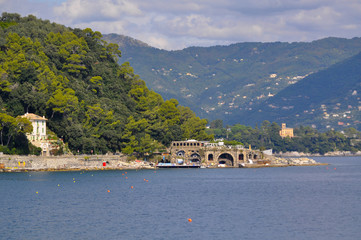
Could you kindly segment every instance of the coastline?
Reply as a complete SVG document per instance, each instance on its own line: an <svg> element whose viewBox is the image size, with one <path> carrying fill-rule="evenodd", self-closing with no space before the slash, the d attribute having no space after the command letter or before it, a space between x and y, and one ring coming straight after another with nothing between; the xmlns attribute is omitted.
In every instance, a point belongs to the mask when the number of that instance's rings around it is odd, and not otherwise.
<svg viewBox="0 0 361 240"><path fill-rule="evenodd" d="M116 170L130 170L153 169L158 169L154 163L139 160L129 161L127 156L123 155L85 155L63 156L54 156L50 157L36 156L1 155L0 155L0 172L24 172L37 171L41 172L45 171L49 172L62 171L93 171ZM317 166L328 165L328 163L319 163L312 159L305 157L301 157L292 155L294 157L288 158L278 157L274 156L272 161L260 161L252 163L246 163L233 167L225 167L228 168L258 168L281 167L308 166ZM208 166L204 164L200 164L204 167L209 168L218 168L216 165L212 166Z"/></svg>
<svg viewBox="0 0 361 240"><path fill-rule="evenodd" d="M154 169L151 163L137 160L129 162L127 156L121 155L85 155L63 156L53 156L49 157L37 156L29 156L7 155L0 155L0 172L13 172L36 171L86 171L109 170Z"/></svg>
<svg viewBox="0 0 361 240"><path fill-rule="evenodd" d="M274 156L281 157L346 157L352 157L361 156L361 151L359 151L355 153L353 153L349 151L336 151L334 152L329 152L322 155L323 154L315 154L299 152L290 152L280 153L274 154Z"/></svg>

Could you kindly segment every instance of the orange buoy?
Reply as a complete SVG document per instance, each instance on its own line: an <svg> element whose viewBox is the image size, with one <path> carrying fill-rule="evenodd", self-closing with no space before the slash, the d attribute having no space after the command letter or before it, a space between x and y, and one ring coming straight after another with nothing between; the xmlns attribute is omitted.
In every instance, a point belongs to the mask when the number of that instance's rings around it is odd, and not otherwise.
<svg viewBox="0 0 361 240"><path fill-rule="evenodd" d="M192 222L192 219L190 218L188 218L188 222Z"/></svg>
<svg viewBox="0 0 361 240"><path fill-rule="evenodd" d="M110 190L107 190L108 193L110 193Z"/></svg>
<svg viewBox="0 0 361 240"><path fill-rule="evenodd" d="M333 169L336 170L336 168Z"/></svg>
<svg viewBox="0 0 361 240"><path fill-rule="evenodd" d="M127 179L128 179L128 177L124 177Z"/></svg>
<svg viewBox="0 0 361 240"><path fill-rule="evenodd" d="M131 186L131 189L133 189L133 186Z"/></svg>
<svg viewBox="0 0 361 240"><path fill-rule="evenodd" d="M148 180L145 181L148 182Z"/></svg>
<svg viewBox="0 0 361 240"><path fill-rule="evenodd" d="M124 173L127 174L127 172Z"/></svg>
<svg viewBox="0 0 361 240"><path fill-rule="evenodd" d="M146 181L146 179L143 180Z"/></svg>

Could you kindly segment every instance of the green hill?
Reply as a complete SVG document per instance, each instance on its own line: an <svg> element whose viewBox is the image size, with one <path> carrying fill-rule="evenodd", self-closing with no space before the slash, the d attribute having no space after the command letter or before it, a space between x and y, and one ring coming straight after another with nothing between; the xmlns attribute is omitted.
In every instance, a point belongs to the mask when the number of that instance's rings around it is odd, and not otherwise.
<svg viewBox="0 0 361 240"><path fill-rule="evenodd" d="M114 34L103 36L109 41L123 44L121 62L129 61L139 75L146 81L147 85L167 99L172 98L178 99L180 103L191 108L199 115L210 120L223 119L226 124L231 124L244 121L250 111L254 110L255 106L265 101L287 87L292 85L311 74L327 68L336 63L351 57L361 51L361 38L346 39L338 38L327 38L311 42L301 42L287 43L283 42L265 43L250 42L233 44L228 46L200 47L192 47L177 51L167 51L154 48L135 40L124 41L124 37ZM254 119L255 123L265 119Z"/></svg>
<svg viewBox="0 0 361 240"><path fill-rule="evenodd" d="M127 63L120 65L116 62L121 54L118 45L103 41L101 32L94 32L90 29L73 29L32 16L22 17L17 14L3 13L0 20L0 119L1 139L5 138L10 140L5 144L1 141L2 147L6 149L19 149L18 153L28 153L29 149L18 144L17 138L23 137L13 117L29 112L48 118L48 125L51 130L65 141L73 152L88 153L92 152L101 153L120 151L127 153L138 152L141 156L162 149L173 140L179 140L188 138L209 139L205 132L206 121L199 118L188 108L180 105L175 99L164 101L160 95L148 89L144 82L134 72L131 66Z"/></svg>

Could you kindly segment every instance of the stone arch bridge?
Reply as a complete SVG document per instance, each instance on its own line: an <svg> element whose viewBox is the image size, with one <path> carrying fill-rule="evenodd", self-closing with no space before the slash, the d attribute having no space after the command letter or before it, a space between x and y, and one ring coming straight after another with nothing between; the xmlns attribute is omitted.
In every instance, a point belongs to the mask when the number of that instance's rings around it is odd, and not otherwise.
<svg viewBox="0 0 361 240"><path fill-rule="evenodd" d="M237 146L227 146L222 143L211 143L204 141L189 140L187 141L173 141L168 149L169 155L168 159L171 163L183 165L187 165L198 164L203 163L210 166L218 166L218 165L230 167L239 167L246 163L251 163L262 160L264 156L262 152L258 150L253 150L245 148L241 145Z"/></svg>

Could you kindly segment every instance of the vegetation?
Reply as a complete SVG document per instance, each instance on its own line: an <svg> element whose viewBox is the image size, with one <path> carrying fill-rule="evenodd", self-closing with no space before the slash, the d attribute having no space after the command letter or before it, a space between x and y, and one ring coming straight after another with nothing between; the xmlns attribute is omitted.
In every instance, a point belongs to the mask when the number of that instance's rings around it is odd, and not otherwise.
<svg viewBox="0 0 361 240"><path fill-rule="evenodd" d="M227 128L211 128L206 131L210 134L214 134L215 138L223 138L229 141L234 141L243 143L245 147L251 146L251 147L263 150L270 149L277 153L282 152L289 152L294 151L315 154L324 154L328 152L341 151L348 151L353 152L361 151L361 132L360 132L353 128L346 129L342 132L331 130L324 132L320 132L310 127L301 126L294 129L295 138L281 138L279 134L281 127L275 122L264 121L261 125L254 128L240 124L236 124L232 126L227 126Z"/></svg>
<svg viewBox="0 0 361 240"><path fill-rule="evenodd" d="M360 83L361 79L361 71L360 67L361 61L361 52L354 56L338 63L326 69L313 74L281 91L277 95L258 105L253 106L253 110L243 114L242 119L245 119L244 124L250 124L254 124L256 119L261 123L261 119L266 119L277 122L282 121L291 124L299 124L314 125L318 129L323 131L332 128L340 130L351 127L361 130L361 124L360 120L361 114L360 99L361 87Z"/></svg>
<svg viewBox="0 0 361 240"><path fill-rule="evenodd" d="M18 143L15 139L18 135L25 141L25 133L31 131L27 129L16 130L11 124L7 125L7 117L12 118L11 122L17 122L12 119L27 112L31 112L48 118L48 128L65 141L71 151L82 153L101 153L121 151L128 154L135 152L141 156L164 149L172 140L183 140L188 138L205 139L213 139L205 131L206 120L198 118L189 108L179 105L175 99L164 101L160 95L147 88L144 81L137 76L128 62L119 65L117 61L121 54L117 44L103 42L101 33L90 29L73 29L47 21L40 20L33 16L22 17L17 14L3 13L0 22L0 111L3 117L0 121L2 128L2 146L19 148ZM23 154L29 153L31 147L24 144Z"/></svg>
<svg viewBox="0 0 361 240"><path fill-rule="evenodd" d="M38 19L33 16L22 17L17 14L3 13L0 19L0 151L9 154L40 154L40 150L29 143L25 134L32 132L32 126L29 121L18 117L28 112L47 117L49 130L65 141L65 147L59 141L59 148L53 151L53 154L61 154L69 149L75 153L102 153L122 151L127 154L135 154L139 157L144 157L163 150L174 140L196 139L201 140L213 140L213 135L217 138L225 138L229 144L251 146L262 149L273 148L275 152L296 151L311 153L323 153L337 150L354 152L361 149L361 134L356 129L348 128L343 132L329 131L321 133L309 127L295 127L295 138L280 138L278 132L280 128L277 124L266 121L259 127L254 128L239 124L224 128L222 119L210 122L211 128L206 131L207 120L198 118L190 108L181 105L174 99L165 100L157 93L147 87L145 82L135 73L129 62L117 63L122 54L117 45L103 41L101 33L88 29L73 29L54 23ZM209 54L201 49L188 49L187 51L193 54L200 50L205 54ZM204 56L202 64L211 64L211 59ZM201 85L195 82L193 90L197 91ZM231 86L235 82L229 81L221 90L225 91L226 85ZM351 48L341 54L345 58ZM209 95L202 95L202 99L209 99ZM215 81L208 86L218 88L211 84L219 84ZM143 58L152 57L145 54ZM189 71L188 66L182 70ZM243 49L246 53L249 46ZM252 49L254 56L258 55ZM330 58L329 63L335 60ZM351 79L357 82L356 77ZM159 83L164 86L168 84Z"/></svg>
<svg viewBox="0 0 361 240"><path fill-rule="evenodd" d="M25 134L33 131L33 127L30 121L26 118L22 118L19 116L15 118L5 113L0 113L0 151L6 154L32 154L39 155L41 151L37 148L27 141Z"/></svg>
<svg viewBox="0 0 361 240"><path fill-rule="evenodd" d="M258 42L238 43L227 46L197 47L192 47L176 51L167 51L154 48L122 36L112 34L104 36L107 41L122 44L122 57L119 62L129 61L140 76L146 80L146 84L167 99L176 98L182 105L191 107L199 116L210 120L221 119L227 124L234 124L238 123L249 125L259 124L266 119L279 122L286 118L288 123L308 125L316 124L319 129L328 126L332 128L345 128L337 123L344 122L345 126L349 125L361 130L361 126L349 120L340 118L332 119L332 113L339 114L350 105L354 108L358 106L357 99L358 95L351 96L355 89L359 91L359 86L352 84L360 75L359 61L353 64L345 63L342 68L334 69L328 74L319 75L311 81L306 79L315 73L328 68L355 55L361 51L361 38L344 39L340 38L327 38L311 42L300 42L288 43L284 42L262 43ZM327 96L335 100L334 105L327 101L327 109L326 113L331 115L329 119L324 119L324 112L321 108L323 100L327 100ZM343 109L334 111L333 109L338 102ZM283 101L284 97L290 100L290 96L294 96L294 101ZM308 92L313 95L306 98ZM304 106L301 111L298 106ZM282 95L277 94L283 90ZM308 100L307 104L301 103Z"/></svg>

